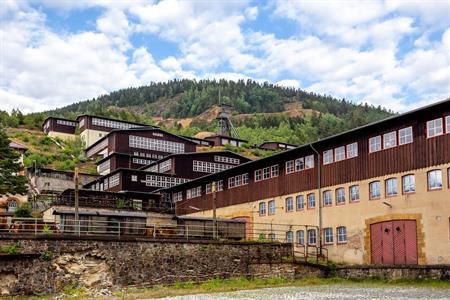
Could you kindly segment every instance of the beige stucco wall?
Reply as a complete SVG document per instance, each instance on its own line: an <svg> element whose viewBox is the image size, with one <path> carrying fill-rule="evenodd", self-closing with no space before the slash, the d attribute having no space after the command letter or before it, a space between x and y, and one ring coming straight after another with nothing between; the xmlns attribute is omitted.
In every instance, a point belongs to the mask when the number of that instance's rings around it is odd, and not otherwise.
<svg viewBox="0 0 450 300"><path fill-rule="evenodd" d="M104 136L108 134L108 132L95 130L91 129L87 129L83 131L80 134L81 139L85 142L85 146L86 148L90 146Z"/></svg>
<svg viewBox="0 0 450 300"><path fill-rule="evenodd" d="M417 232L418 244L419 264L450 264L450 194L448 173L449 163L440 166L384 176L358 182L352 182L340 185L323 188L320 191L332 190L333 198L333 206L322 208L323 228L332 227L334 234L334 245L326 245L330 259L337 262L354 263L370 263L370 238L367 233L370 224L386 220L397 219L416 219L418 228ZM313 190L292 194L216 209L218 217L230 218L246 216L255 222L255 232L261 232L262 227L268 228L268 225L257 224L258 222L288 224L283 227L279 225L272 227L280 230L276 237L283 240L285 236L281 234L284 229L293 231L295 240L295 230L305 229L303 225L319 225L318 190ZM316 202L316 208L308 210L295 211L295 196L304 194L307 203L306 194L315 192ZM443 186L442 190L428 191L427 180L427 172L434 169L441 169L443 177ZM412 194L402 195L401 177L408 174L415 174L416 192ZM276 202L276 214L259 217L258 210L259 202L265 201L268 210L267 202L273 198ZM398 195L393 197L385 197L384 180L396 176L398 185ZM377 200L369 200L369 183L375 180L381 180L381 198ZM336 245L336 230L337 226L347 226L347 243ZM346 191L346 205L335 206L335 188L344 187ZM349 203L349 187L356 184L360 187L360 201L355 203ZM294 197L294 212L285 212L285 201L287 197ZM192 213L192 215L212 217L212 211ZM382 202L390 204L391 208Z"/></svg>
<svg viewBox="0 0 450 300"><path fill-rule="evenodd" d="M51 131L46 134L50 137L55 138L59 138L63 140L71 139L75 139L76 137L76 135L72 134L59 132Z"/></svg>

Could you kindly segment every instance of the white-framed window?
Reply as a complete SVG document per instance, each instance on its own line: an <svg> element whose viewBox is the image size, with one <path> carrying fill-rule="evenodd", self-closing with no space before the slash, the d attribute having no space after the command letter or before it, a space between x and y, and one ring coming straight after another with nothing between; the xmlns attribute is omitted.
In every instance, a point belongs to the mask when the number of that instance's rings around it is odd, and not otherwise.
<svg viewBox="0 0 450 300"><path fill-rule="evenodd" d="M413 133L412 126L411 126L399 130L399 145L403 145L405 144L412 143L413 141Z"/></svg>
<svg viewBox="0 0 450 300"><path fill-rule="evenodd" d="M397 178L390 178L386 180L385 185L386 192L386 196L394 196L398 194L397 183Z"/></svg>
<svg viewBox="0 0 450 300"><path fill-rule="evenodd" d="M314 155L310 155L305 157L305 169L309 169L314 168Z"/></svg>
<svg viewBox="0 0 450 300"><path fill-rule="evenodd" d="M136 175L131 175L131 181L136 182L138 181L138 176Z"/></svg>
<svg viewBox="0 0 450 300"><path fill-rule="evenodd" d="M379 151L382 149L381 140L381 136L374 136L376 137L369 138L369 153L371 153Z"/></svg>
<svg viewBox="0 0 450 300"><path fill-rule="evenodd" d="M324 240L325 244L333 244L333 229L330 227L326 228L324 228Z"/></svg>
<svg viewBox="0 0 450 300"><path fill-rule="evenodd" d="M208 183L210 184L206 184L205 189L205 193L207 194L211 194L212 192L212 183Z"/></svg>
<svg viewBox="0 0 450 300"><path fill-rule="evenodd" d="M187 190L186 193L187 193L186 198L189 199L201 196L201 186L197 186L199 187L195 187Z"/></svg>
<svg viewBox="0 0 450 300"><path fill-rule="evenodd" d="M292 231L288 231L287 233L286 231L286 242L289 243L293 243L293 233Z"/></svg>
<svg viewBox="0 0 450 300"><path fill-rule="evenodd" d="M270 200L268 203L268 214L270 215L274 215L276 210L275 201L276 200Z"/></svg>
<svg viewBox="0 0 450 300"><path fill-rule="evenodd" d="M109 178L109 186L110 188L119 185L120 181L120 175L118 174L116 174L110 177ZM97 189L98 191L98 188Z"/></svg>
<svg viewBox="0 0 450 300"><path fill-rule="evenodd" d="M431 190L441 189L442 187L442 171L440 170L433 170L428 172L428 189Z"/></svg>
<svg viewBox="0 0 450 300"><path fill-rule="evenodd" d="M84 127L85 123L85 119L83 118L79 121L78 126L81 127L79 128Z"/></svg>
<svg viewBox="0 0 450 300"><path fill-rule="evenodd" d="M270 167L265 167L267 168L263 168L263 180L269 179L270 177Z"/></svg>
<svg viewBox="0 0 450 300"><path fill-rule="evenodd" d="M13 200L10 200L7 205L7 211L10 212L15 212L17 209L18 205L17 201Z"/></svg>
<svg viewBox="0 0 450 300"><path fill-rule="evenodd" d="M59 120L59 118L56 122L58 123L56 124L63 125L72 127L76 127L78 125L76 124L78 123L64 120Z"/></svg>
<svg viewBox="0 0 450 300"><path fill-rule="evenodd" d="M289 197L285 199L285 202L286 212L292 212L294 210L293 199L292 197Z"/></svg>
<svg viewBox="0 0 450 300"><path fill-rule="evenodd" d="M381 182L379 181L374 181L369 184L369 199L377 199L381 197Z"/></svg>
<svg viewBox="0 0 450 300"><path fill-rule="evenodd" d="M176 142L157 139L139 136L129 135L129 147L133 148L151 150L169 153L185 153L185 144L183 143Z"/></svg>
<svg viewBox="0 0 450 300"><path fill-rule="evenodd" d="M346 156L345 155L345 146L341 146L334 149L335 156L335 160L336 162L340 161L345 160Z"/></svg>
<svg viewBox="0 0 450 300"><path fill-rule="evenodd" d="M339 226L341 227L337 227L337 243L346 243L347 241L347 236L346 227L344 226Z"/></svg>
<svg viewBox="0 0 450 300"><path fill-rule="evenodd" d="M248 173L243 174L228 178L228 188L232 188L242 186L248 184Z"/></svg>
<svg viewBox="0 0 450 300"><path fill-rule="evenodd" d="M383 145L384 149L388 149L397 146L397 136L396 131L392 131L394 132L385 133L383 136Z"/></svg>
<svg viewBox="0 0 450 300"><path fill-rule="evenodd" d="M190 180L182 178L168 176L156 175L152 175L148 174L147 173L145 182L146 186L159 187L170 187L184 183Z"/></svg>
<svg viewBox="0 0 450 300"><path fill-rule="evenodd" d="M232 168L234 166L229 165L211 162L203 161L193 160L193 171L197 172L208 173L215 173L228 169Z"/></svg>
<svg viewBox="0 0 450 300"><path fill-rule="evenodd" d="M450 115L445 117L446 123L446 133L450 133Z"/></svg>
<svg viewBox="0 0 450 300"><path fill-rule="evenodd" d="M159 164L159 172L163 173L166 172L170 171L172 168L172 159L168 159L164 161Z"/></svg>
<svg viewBox="0 0 450 300"><path fill-rule="evenodd" d="M141 125L138 125L124 122L118 121L109 120L105 119L97 118L92 118L92 125L104 127L119 129L127 129L132 128L141 127Z"/></svg>
<svg viewBox="0 0 450 300"><path fill-rule="evenodd" d="M323 163L324 165L333 163L333 150L331 149L332 150L327 150L323 152Z"/></svg>
<svg viewBox="0 0 450 300"><path fill-rule="evenodd" d="M259 215L262 216L266 215L266 203L264 202L260 202L259 205Z"/></svg>
<svg viewBox="0 0 450 300"><path fill-rule="evenodd" d="M356 142L349 144L346 146L347 150L347 157L348 159L353 158L358 156L358 143Z"/></svg>
<svg viewBox="0 0 450 300"><path fill-rule="evenodd" d="M350 202L352 202L359 201L360 197L359 189L359 185L353 185L352 187L351 185L349 189L350 193Z"/></svg>
<svg viewBox="0 0 450 300"><path fill-rule="evenodd" d="M328 190L323 192L323 205L326 206L331 206L332 204L332 194L331 190Z"/></svg>
<svg viewBox="0 0 450 300"><path fill-rule="evenodd" d="M249 175L248 173L244 173L243 175L242 173L242 185L247 185L249 182Z"/></svg>
<svg viewBox="0 0 450 300"><path fill-rule="evenodd" d="M296 232L297 240L297 244L303 246L305 242L304 230L299 230Z"/></svg>
<svg viewBox="0 0 450 300"><path fill-rule="evenodd" d="M297 195L296 198L296 209L299 210L303 210L304 208L305 203L304 198L304 196L302 195Z"/></svg>
<svg viewBox="0 0 450 300"><path fill-rule="evenodd" d="M108 190L109 186L109 182L108 178L105 178L103 183L104 189L104 190Z"/></svg>
<svg viewBox="0 0 450 300"><path fill-rule="evenodd" d="M286 174L288 174L293 173L295 169L294 164L294 160L289 160L291 161L286 161Z"/></svg>
<svg viewBox="0 0 450 300"><path fill-rule="evenodd" d="M295 171L301 171L305 169L305 164L303 156L302 158L297 158L295 161Z"/></svg>
<svg viewBox="0 0 450 300"><path fill-rule="evenodd" d="M278 177L279 173L279 166L278 164L276 165L272 165L271 168L271 177Z"/></svg>
<svg viewBox="0 0 450 300"><path fill-rule="evenodd" d="M406 175L402 177L402 192L405 193L414 193L415 191L415 179L414 175Z"/></svg>
<svg viewBox="0 0 450 300"><path fill-rule="evenodd" d="M216 187L217 191L223 191L223 180L219 180L221 181L216 182Z"/></svg>
<svg viewBox="0 0 450 300"><path fill-rule="evenodd" d="M345 190L342 186L342 188L337 188L336 191L336 204L344 204L345 202Z"/></svg>
<svg viewBox="0 0 450 300"><path fill-rule="evenodd" d="M225 163L238 165L240 164L240 160L236 158L221 156L216 155L214 158L215 161Z"/></svg>
<svg viewBox="0 0 450 300"><path fill-rule="evenodd" d="M308 210L309 209L315 208L315 194L313 193L311 193L307 195L308 206Z"/></svg>
<svg viewBox="0 0 450 300"><path fill-rule="evenodd" d="M317 234L315 229L310 229L307 231L308 237L308 245L316 245L317 241Z"/></svg>
<svg viewBox="0 0 450 300"><path fill-rule="evenodd" d="M427 138L430 138L444 134L443 133L443 120L442 118L438 118L430 121L427 121L426 126L427 124Z"/></svg>
<svg viewBox="0 0 450 300"><path fill-rule="evenodd" d="M183 200L182 192L175 192L177 193L173 193L173 200L174 202L178 202Z"/></svg>
<svg viewBox="0 0 450 300"><path fill-rule="evenodd" d="M99 174L104 173L106 171L108 171L109 174L110 164L110 159L107 160L101 163L97 166L97 170Z"/></svg>
<svg viewBox="0 0 450 300"><path fill-rule="evenodd" d="M255 182L257 182L262 180L262 170L260 169L256 170L255 171Z"/></svg>
<svg viewBox="0 0 450 300"><path fill-rule="evenodd" d="M235 177L232 177L228 178L228 188L230 189L235 187Z"/></svg>

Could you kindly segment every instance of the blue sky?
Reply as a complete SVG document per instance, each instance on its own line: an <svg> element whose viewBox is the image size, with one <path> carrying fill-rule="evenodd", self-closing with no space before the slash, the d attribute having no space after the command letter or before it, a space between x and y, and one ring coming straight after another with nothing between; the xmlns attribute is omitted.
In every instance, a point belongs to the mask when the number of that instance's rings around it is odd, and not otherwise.
<svg viewBox="0 0 450 300"><path fill-rule="evenodd" d="M400 112L450 97L450 0L408 1L401 0L381 1L327 0L307 1L202 1L92 0L88 1L52 0L35 1L3 0L0 4L0 68L0 109L9 111L16 107L25 112L41 111L96 97L114 90L177 78L223 78L232 80L251 78L329 95L359 103L364 102L389 108Z"/></svg>

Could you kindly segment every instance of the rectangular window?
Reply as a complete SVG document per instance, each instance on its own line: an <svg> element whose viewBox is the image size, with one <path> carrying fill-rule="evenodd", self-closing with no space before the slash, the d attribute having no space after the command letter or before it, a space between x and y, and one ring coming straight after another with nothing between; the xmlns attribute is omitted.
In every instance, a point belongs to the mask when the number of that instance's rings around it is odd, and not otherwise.
<svg viewBox="0 0 450 300"><path fill-rule="evenodd" d="M350 202L354 202L359 201L360 198L359 187L358 185L355 185L350 187Z"/></svg>
<svg viewBox="0 0 450 300"><path fill-rule="evenodd" d="M400 130L399 131L399 145L403 145L405 144L412 143L413 141L413 133L411 125L410 127L404 128Z"/></svg>
<svg viewBox="0 0 450 300"><path fill-rule="evenodd" d="M314 168L314 156L312 155L310 155L305 157L305 169L309 169Z"/></svg>
<svg viewBox="0 0 450 300"><path fill-rule="evenodd" d="M336 162L344 160L346 156L345 155L345 146L342 146L334 149L335 156L335 160Z"/></svg>
<svg viewBox="0 0 450 300"><path fill-rule="evenodd" d="M211 194L212 192L212 183L208 183L210 184L206 184L205 191L206 194Z"/></svg>
<svg viewBox="0 0 450 300"><path fill-rule="evenodd" d="M428 172L428 189L431 190L441 189L442 187L442 171L440 170L435 170Z"/></svg>
<svg viewBox="0 0 450 300"><path fill-rule="evenodd" d="M304 196L302 195L298 195L296 198L296 204L297 210L303 210L304 208L305 203L304 202Z"/></svg>
<svg viewBox="0 0 450 300"><path fill-rule="evenodd" d="M329 189L328 191L324 191L323 194L323 205L326 206L331 206L332 204L332 193Z"/></svg>
<svg viewBox="0 0 450 300"><path fill-rule="evenodd" d="M371 153L376 152L381 150L381 136L376 136L369 139L369 153Z"/></svg>
<svg viewBox="0 0 450 300"><path fill-rule="evenodd" d="M293 243L293 233L292 231L288 231L287 233L286 231L286 242L289 243Z"/></svg>
<svg viewBox="0 0 450 300"><path fill-rule="evenodd" d="M304 158L299 158L295 160L295 171L299 171L304 170L305 167Z"/></svg>
<svg viewBox="0 0 450 300"><path fill-rule="evenodd" d="M268 214L270 215L274 215L275 213L276 208L275 206L275 202L276 201L272 200L268 202Z"/></svg>
<svg viewBox="0 0 450 300"><path fill-rule="evenodd" d="M235 186L235 177L230 177L228 180L228 186L229 190L230 188L234 188Z"/></svg>
<svg viewBox="0 0 450 300"><path fill-rule="evenodd" d="M267 168L263 168L263 180L269 179L270 177L270 167L265 167Z"/></svg>
<svg viewBox="0 0 450 300"><path fill-rule="evenodd" d="M339 188L337 189L336 190L336 204L344 204L345 202L345 189L343 188Z"/></svg>
<svg viewBox="0 0 450 300"><path fill-rule="evenodd" d="M316 208L315 207L315 197L314 193L311 193L307 195L308 205L308 209Z"/></svg>
<svg viewBox="0 0 450 300"><path fill-rule="evenodd" d="M328 150L323 152L323 163L324 165L333 163L333 150Z"/></svg>
<svg viewBox="0 0 450 300"><path fill-rule="evenodd" d="M177 192L173 194L173 200L174 202L178 202L183 200L182 193L183 192Z"/></svg>
<svg viewBox="0 0 450 300"><path fill-rule="evenodd" d="M316 245L317 241L316 230L314 229L309 229L307 233L308 233L308 245Z"/></svg>
<svg viewBox="0 0 450 300"><path fill-rule="evenodd" d="M289 174L294 172L294 161L292 160L288 161L286 163L286 174Z"/></svg>
<svg viewBox="0 0 450 300"><path fill-rule="evenodd" d="M304 237L304 230L298 230L297 233L297 244L303 246L305 242Z"/></svg>
<svg viewBox="0 0 450 300"><path fill-rule="evenodd" d="M392 131L394 132L390 132L383 135L383 145L384 149L388 149L397 146L397 138L396 131Z"/></svg>
<svg viewBox="0 0 450 300"><path fill-rule="evenodd" d="M444 134L443 133L443 122L442 118L438 118L427 122L426 124L427 126L427 137L430 138Z"/></svg>
<svg viewBox="0 0 450 300"><path fill-rule="evenodd" d="M345 243L347 242L347 238L346 227L342 226L341 227L337 227L337 242L340 243Z"/></svg>
<svg viewBox="0 0 450 300"><path fill-rule="evenodd" d="M446 122L446 133L450 133L450 116L446 116L445 118Z"/></svg>
<svg viewBox="0 0 450 300"><path fill-rule="evenodd" d="M386 195L387 196L393 196L397 195L398 192L397 187L397 179L395 178L389 178L391 179L387 179L385 183Z"/></svg>
<svg viewBox="0 0 450 300"><path fill-rule="evenodd" d="M348 159L353 158L358 156L358 143L356 142L354 143L349 144L346 146L347 150L347 157Z"/></svg>
<svg viewBox="0 0 450 300"><path fill-rule="evenodd" d="M216 182L216 185L217 191L223 191L223 180L219 180L221 181Z"/></svg>
<svg viewBox="0 0 450 300"><path fill-rule="evenodd" d="M109 178L109 186L110 188L115 186L119 185L120 181L119 173L114 175Z"/></svg>
<svg viewBox="0 0 450 300"><path fill-rule="evenodd" d="M261 216L265 216L266 214L266 203L264 202L260 202L259 205L259 215Z"/></svg>
<svg viewBox="0 0 450 300"><path fill-rule="evenodd" d="M176 142L168 141L139 136L129 135L129 147L133 148L151 150L169 153L185 153L185 144Z"/></svg>
<svg viewBox="0 0 450 300"><path fill-rule="evenodd" d="M369 184L369 198L372 199L377 199L381 197L381 185L380 181L374 181Z"/></svg>
<svg viewBox="0 0 450 300"><path fill-rule="evenodd" d="M137 182L138 178L137 179L137 175L131 175L131 181L136 182Z"/></svg>
<svg viewBox="0 0 450 300"><path fill-rule="evenodd" d="M415 191L415 179L414 175L407 175L402 177L402 192L405 193L414 193Z"/></svg>
<svg viewBox="0 0 450 300"><path fill-rule="evenodd" d="M247 185L249 182L249 177L248 173L244 173L243 175L242 173L242 185Z"/></svg>
<svg viewBox="0 0 450 300"><path fill-rule="evenodd" d="M262 172L260 168L259 170L255 170L255 182L261 181L262 179Z"/></svg>
<svg viewBox="0 0 450 300"><path fill-rule="evenodd" d="M333 229L331 228L324 228L324 240L325 244L333 244Z"/></svg>
<svg viewBox="0 0 450 300"><path fill-rule="evenodd" d="M276 165L272 165L271 168L271 177L278 177L279 173L279 168L278 164Z"/></svg>
<svg viewBox="0 0 450 300"><path fill-rule="evenodd" d="M293 198L291 197L289 197L285 199L286 212L292 212L294 210L293 203Z"/></svg>

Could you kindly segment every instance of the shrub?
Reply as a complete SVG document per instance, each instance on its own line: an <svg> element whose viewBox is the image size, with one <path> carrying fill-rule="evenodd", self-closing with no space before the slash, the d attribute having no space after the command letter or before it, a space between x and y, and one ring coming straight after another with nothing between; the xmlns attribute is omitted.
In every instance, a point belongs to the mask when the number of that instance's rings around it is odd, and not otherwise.
<svg viewBox="0 0 450 300"><path fill-rule="evenodd" d="M15 217L20 218L25 218L32 217L32 208L30 203L24 203L18 206L14 214Z"/></svg>

